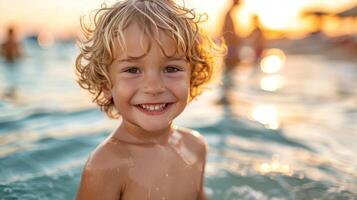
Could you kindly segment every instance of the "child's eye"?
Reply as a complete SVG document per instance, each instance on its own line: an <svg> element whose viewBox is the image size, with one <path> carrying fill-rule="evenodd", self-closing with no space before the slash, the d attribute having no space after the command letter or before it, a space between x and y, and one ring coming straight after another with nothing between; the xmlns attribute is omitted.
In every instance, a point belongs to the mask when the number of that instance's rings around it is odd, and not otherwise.
<svg viewBox="0 0 357 200"><path fill-rule="evenodd" d="M137 67L132 67L125 69L124 72L132 73L135 74L140 72L139 68Z"/></svg>
<svg viewBox="0 0 357 200"><path fill-rule="evenodd" d="M166 68L165 66L164 72L167 73L174 73L180 71L181 71L178 67L172 66L167 66Z"/></svg>

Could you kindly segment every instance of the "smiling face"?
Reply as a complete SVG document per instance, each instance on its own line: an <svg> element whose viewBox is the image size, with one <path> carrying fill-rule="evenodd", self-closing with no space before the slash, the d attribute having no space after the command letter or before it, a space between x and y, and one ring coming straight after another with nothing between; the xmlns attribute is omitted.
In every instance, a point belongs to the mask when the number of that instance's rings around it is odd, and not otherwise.
<svg viewBox="0 0 357 200"><path fill-rule="evenodd" d="M182 112L187 104L189 98L190 80L190 73L191 71L189 63L185 60L185 56L176 52L176 43L161 30L155 37L160 41L161 48L156 41L142 34L142 30L134 22L124 30L124 40L126 44L126 49L125 51L120 47L119 42L116 43L114 53L115 60L109 68L109 77L112 84L111 89L105 92L108 97L112 97L116 108L123 120L123 125L131 132L154 134L164 132L170 130L172 120Z"/></svg>

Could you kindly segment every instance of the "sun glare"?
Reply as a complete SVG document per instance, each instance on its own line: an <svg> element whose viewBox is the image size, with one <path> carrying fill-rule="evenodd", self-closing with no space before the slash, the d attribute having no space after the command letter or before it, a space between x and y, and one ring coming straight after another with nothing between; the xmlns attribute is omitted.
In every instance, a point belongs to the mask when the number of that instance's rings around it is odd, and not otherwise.
<svg viewBox="0 0 357 200"><path fill-rule="evenodd" d="M247 9L251 10L251 12L259 16L262 23L265 27L269 29L282 30L288 28L293 24L295 24L301 7L301 1L273 0L250 0L246 2Z"/></svg>

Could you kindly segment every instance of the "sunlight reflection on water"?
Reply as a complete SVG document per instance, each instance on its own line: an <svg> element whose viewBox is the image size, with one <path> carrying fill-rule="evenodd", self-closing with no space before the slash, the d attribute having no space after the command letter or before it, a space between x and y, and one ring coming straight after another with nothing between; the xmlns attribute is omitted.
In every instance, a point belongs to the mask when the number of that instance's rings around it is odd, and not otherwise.
<svg viewBox="0 0 357 200"><path fill-rule="evenodd" d="M356 66L349 63L332 62L320 57L285 55L281 59L282 66L250 76L250 69L243 68L237 70L236 85L232 92L233 102L229 105L215 104L219 96L219 86L213 84L209 90L191 103L180 117L176 120L177 124L193 128L203 133L209 144L209 154L206 175L206 192L211 199L324 199L352 199L357 193L357 162L355 158L356 146L356 105L357 91L351 86L357 78ZM115 120L109 120L90 101L87 93L79 89L74 80L73 69L74 57L76 50L73 44L55 44L46 51L30 46L29 56L20 61L15 68L9 68L0 60L0 96L0 164L2 168L0 172L0 196L24 198L25 194L33 194L32 199L43 197L54 199L70 199L74 196L82 167L89 153L119 122ZM3 95L7 89L15 91L13 96Z"/></svg>

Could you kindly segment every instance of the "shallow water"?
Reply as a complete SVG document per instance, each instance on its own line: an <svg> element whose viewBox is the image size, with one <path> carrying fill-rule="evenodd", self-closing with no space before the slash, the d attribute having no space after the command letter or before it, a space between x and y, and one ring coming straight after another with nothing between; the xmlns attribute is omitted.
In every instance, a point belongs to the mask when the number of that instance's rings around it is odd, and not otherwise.
<svg viewBox="0 0 357 200"><path fill-rule="evenodd" d="M206 179L205 190L209 199L225 200L238 199L276 199L357 199L357 160L355 156L357 148L355 144L357 137L357 90L355 84L357 77L357 65L347 61L330 60L322 56L302 55L288 55L282 71L269 76L246 67L237 70L235 78L236 86L230 91L231 104L225 106L215 103L219 97L219 89L215 84L202 96L191 104L177 120L178 125L194 128L204 134L209 144L209 155L206 170ZM25 42L26 57L13 66L9 66L0 59L0 199L74 199L83 165L90 151L109 134L118 122L106 118L90 101L87 94L78 87L74 81L73 64L76 53L76 49L72 43L58 44L47 50L43 50L30 42Z"/></svg>

